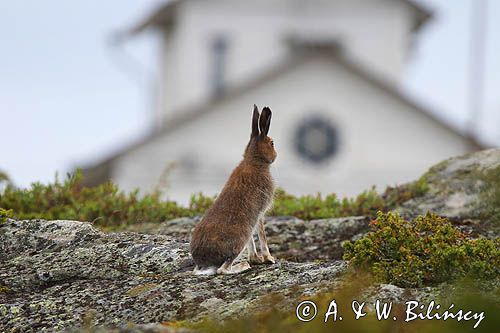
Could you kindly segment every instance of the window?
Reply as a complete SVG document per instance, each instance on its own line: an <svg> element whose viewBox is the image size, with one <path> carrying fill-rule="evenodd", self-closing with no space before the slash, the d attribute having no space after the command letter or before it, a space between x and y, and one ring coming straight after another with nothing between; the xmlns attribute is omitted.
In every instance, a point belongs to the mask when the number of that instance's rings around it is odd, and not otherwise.
<svg viewBox="0 0 500 333"><path fill-rule="evenodd" d="M329 161L338 152L339 146L338 130L335 125L331 122L329 118L319 115L314 116L310 116L302 121L295 131L295 147L296 151L302 158L311 163L318 164Z"/></svg>
<svg viewBox="0 0 500 333"><path fill-rule="evenodd" d="M211 53L211 68L210 83L213 95L218 96L222 95L224 93L225 83L225 73L227 49L227 39L223 36L219 36L214 39L211 48L212 48Z"/></svg>

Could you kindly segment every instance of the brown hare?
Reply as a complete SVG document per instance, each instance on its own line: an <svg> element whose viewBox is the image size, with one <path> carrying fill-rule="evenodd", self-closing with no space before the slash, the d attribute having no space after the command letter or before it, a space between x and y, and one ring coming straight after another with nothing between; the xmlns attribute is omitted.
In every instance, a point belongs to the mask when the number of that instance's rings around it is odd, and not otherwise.
<svg viewBox="0 0 500 333"><path fill-rule="evenodd" d="M196 266L194 270L194 274L229 274L243 272L251 267L247 261L232 265L247 246L250 263L275 263L274 259L269 252L264 227L264 214L271 207L274 194L274 184L269 168L276 158L277 154L274 148L273 140L267 136L269 130L272 113L266 106L259 115L258 107L254 105L251 136L248 144L245 150L243 159L234 170L212 206L205 214L201 221L194 229L190 245L192 256ZM257 227L262 256L257 254L253 234Z"/></svg>

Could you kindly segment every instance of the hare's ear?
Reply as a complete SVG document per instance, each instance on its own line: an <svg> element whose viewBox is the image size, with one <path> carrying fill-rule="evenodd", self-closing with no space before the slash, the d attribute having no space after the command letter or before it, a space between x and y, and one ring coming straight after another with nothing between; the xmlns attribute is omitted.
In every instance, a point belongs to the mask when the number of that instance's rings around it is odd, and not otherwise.
<svg viewBox="0 0 500 333"><path fill-rule="evenodd" d="M262 113L259 122L260 130L261 134L260 135L264 137L267 136L267 135L269 131L272 113L269 107L265 107L262 111Z"/></svg>
<svg viewBox="0 0 500 333"><path fill-rule="evenodd" d="M252 121L252 130L251 137L255 137L259 135L259 124L258 126L259 121L259 117L260 115L257 106L254 104L253 116Z"/></svg>

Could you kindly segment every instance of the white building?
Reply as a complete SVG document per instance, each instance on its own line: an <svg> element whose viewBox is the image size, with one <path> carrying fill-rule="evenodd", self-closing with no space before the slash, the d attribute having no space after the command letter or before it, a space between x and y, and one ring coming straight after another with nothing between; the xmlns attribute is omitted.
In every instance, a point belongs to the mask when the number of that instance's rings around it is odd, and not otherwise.
<svg viewBox="0 0 500 333"><path fill-rule="evenodd" d="M402 94L398 87L405 61L410 55L415 35L431 15L425 10L409 0L180 0L168 2L130 31L132 35L147 29L158 29L161 33L163 46L161 56L160 79L155 123L159 125L151 135L84 171L88 184L93 184L111 179L127 191L136 188L150 192L166 179L168 197L185 202L194 193L202 191L207 194L217 193L241 157L250 134L251 114L254 102L260 107L270 106L273 112L270 134L275 140L278 158L272 170L279 186L292 193L336 192L341 195L353 195L376 184L380 188L415 179L431 165L447 157L476 149L478 145L434 117L430 112Z"/></svg>

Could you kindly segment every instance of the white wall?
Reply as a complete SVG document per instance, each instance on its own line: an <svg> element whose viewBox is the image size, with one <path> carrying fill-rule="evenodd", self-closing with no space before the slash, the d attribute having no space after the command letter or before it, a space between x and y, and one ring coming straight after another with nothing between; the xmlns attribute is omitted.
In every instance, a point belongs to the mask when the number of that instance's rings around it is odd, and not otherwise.
<svg viewBox="0 0 500 333"><path fill-rule="evenodd" d="M113 178L123 189L130 190L138 186L147 191L154 187L166 165L177 162L178 166L170 175L168 193L171 198L186 201L190 194L201 191L210 194L218 192L234 167L240 160L249 136L252 107L255 102L261 107L268 105L274 110L270 134L275 140L278 157L272 169L278 185L293 193L335 192L343 196L356 194L376 184L381 191L386 186L416 179L431 165L445 158L467 152L467 145L463 138L443 127L438 123L355 74L332 58L314 58L237 98L228 99L189 123L121 157L115 162ZM302 159L295 151L292 138L294 129L311 110L322 110L340 129L341 148L338 155L326 165L314 166Z"/></svg>
<svg viewBox="0 0 500 333"><path fill-rule="evenodd" d="M384 0L272 0L255 0L251 1L233 0L192 0L181 2L173 32L165 36L162 65L162 108L167 118L175 111L209 98L211 93L209 81L211 63L210 53L212 40L220 35L226 36L229 41L227 71L228 84L237 84L248 79L280 62L289 55L286 39L292 34L310 37L339 39L345 47L347 54L355 61L359 61L375 72L391 80L398 81L411 38L414 13L404 1Z"/></svg>

